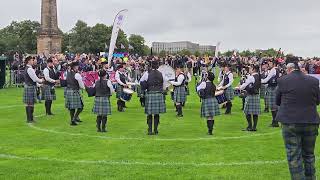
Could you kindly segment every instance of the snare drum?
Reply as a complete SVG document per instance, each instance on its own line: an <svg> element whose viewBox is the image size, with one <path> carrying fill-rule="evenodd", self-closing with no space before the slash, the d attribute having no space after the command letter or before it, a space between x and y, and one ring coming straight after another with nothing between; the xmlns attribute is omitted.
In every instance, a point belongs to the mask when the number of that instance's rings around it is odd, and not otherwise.
<svg viewBox="0 0 320 180"><path fill-rule="evenodd" d="M235 97L236 96L240 96L241 92L241 90L239 89L235 89L234 92Z"/></svg>
<svg viewBox="0 0 320 180"><path fill-rule="evenodd" d="M132 94L135 92L133 90L126 88L125 89L124 87L123 92L121 95L120 99L123 101L130 101L132 97Z"/></svg>
<svg viewBox="0 0 320 180"><path fill-rule="evenodd" d="M219 104L223 104L228 101L227 100L227 99L225 95L223 90L219 90L221 91L216 91L215 96Z"/></svg>

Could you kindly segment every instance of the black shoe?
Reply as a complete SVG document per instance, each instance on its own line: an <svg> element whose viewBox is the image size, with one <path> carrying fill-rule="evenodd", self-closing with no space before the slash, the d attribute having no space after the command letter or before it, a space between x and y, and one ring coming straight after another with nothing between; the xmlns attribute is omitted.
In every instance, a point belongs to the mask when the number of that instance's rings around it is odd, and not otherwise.
<svg viewBox="0 0 320 180"><path fill-rule="evenodd" d="M153 133L149 131L148 134L149 135L153 135Z"/></svg>
<svg viewBox="0 0 320 180"><path fill-rule="evenodd" d="M275 128L279 127L279 124L270 124L269 127L271 127Z"/></svg>
<svg viewBox="0 0 320 180"><path fill-rule="evenodd" d="M106 129L102 129L101 132L106 133L107 132Z"/></svg>
<svg viewBox="0 0 320 180"><path fill-rule="evenodd" d="M243 131L253 131L252 128L248 127L242 130Z"/></svg>
<svg viewBox="0 0 320 180"><path fill-rule="evenodd" d="M69 124L72 126L77 126L78 124L74 121L73 121Z"/></svg>
<svg viewBox="0 0 320 180"><path fill-rule="evenodd" d="M264 112L265 113L269 113L269 109L265 109Z"/></svg>
<svg viewBox="0 0 320 180"><path fill-rule="evenodd" d="M75 121L80 123L84 121L79 120L81 119L76 119Z"/></svg>
<svg viewBox="0 0 320 180"><path fill-rule="evenodd" d="M180 118L184 116L182 114L178 114L177 113L176 117Z"/></svg>
<svg viewBox="0 0 320 180"><path fill-rule="evenodd" d="M158 131L154 131L154 135L158 135L160 133Z"/></svg>
<svg viewBox="0 0 320 180"><path fill-rule="evenodd" d="M212 131L208 131L208 135L211 135L212 137L213 133Z"/></svg>
<svg viewBox="0 0 320 180"><path fill-rule="evenodd" d="M255 128L252 129L253 132L257 132L257 129Z"/></svg>

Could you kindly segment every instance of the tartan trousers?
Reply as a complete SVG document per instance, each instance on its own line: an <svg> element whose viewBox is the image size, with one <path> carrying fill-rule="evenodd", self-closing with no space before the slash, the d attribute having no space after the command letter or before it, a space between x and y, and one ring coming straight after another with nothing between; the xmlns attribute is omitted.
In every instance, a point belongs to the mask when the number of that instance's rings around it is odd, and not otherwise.
<svg viewBox="0 0 320 180"><path fill-rule="evenodd" d="M318 135L318 131L319 125L313 124L282 124L282 132L286 150L287 154L287 158L290 172L292 180L316 180L315 159L314 151L315 149L316 139Z"/></svg>

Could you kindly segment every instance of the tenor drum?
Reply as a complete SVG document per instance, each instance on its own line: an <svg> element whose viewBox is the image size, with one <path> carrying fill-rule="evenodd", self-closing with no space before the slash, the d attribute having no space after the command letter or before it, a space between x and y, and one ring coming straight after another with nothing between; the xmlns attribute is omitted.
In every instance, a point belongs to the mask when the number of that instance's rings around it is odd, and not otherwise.
<svg viewBox="0 0 320 180"><path fill-rule="evenodd" d="M126 88L125 89L124 87L123 92L121 95L120 99L123 101L130 101L132 97L132 94L135 92L133 90Z"/></svg>
<svg viewBox="0 0 320 180"><path fill-rule="evenodd" d="M216 91L215 96L219 104L223 104L227 102L227 99L224 93L224 90L219 90L221 91Z"/></svg>

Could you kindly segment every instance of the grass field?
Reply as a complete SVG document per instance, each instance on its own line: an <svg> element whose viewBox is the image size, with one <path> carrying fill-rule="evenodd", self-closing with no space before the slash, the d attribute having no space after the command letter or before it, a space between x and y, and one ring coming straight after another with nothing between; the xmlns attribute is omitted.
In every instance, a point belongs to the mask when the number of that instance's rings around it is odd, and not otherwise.
<svg viewBox="0 0 320 180"><path fill-rule="evenodd" d="M52 117L43 116L44 112L44 104L36 104L35 114L37 123L32 125L26 124L25 112L21 98L23 89L6 89L0 91L0 179L246 179L286 179L290 178L280 129L269 128L270 114L261 114L257 133L242 132L241 129L246 126L245 118L241 110L241 100L237 97L234 102L233 111L231 116L222 115L216 118L216 124L213 138L207 135L206 122L200 118L200 104L199 99L193 91L184 110L184 119L177 119L171 101L167 100L167 113L161 116L161 122L158 136L146 136L147 130L146 120L143 109L139 105L138 100L135 96L131 102L127 104L128 108L125 113L116 113L116 102L113 96L113 114L109 117L108 130L106 134L97 133L95 127L95 115L91 113L93 98L85 98L85 109L81 116L83 123L76 127L70 127L68 113L64 108L63 90L57 89L58 99L53 106L53 111L56 115ZM315 153L319 155L319 142ZM319 176L320 169L318 164L317 171Z"/></svg>

